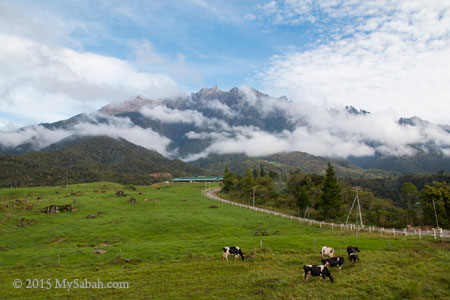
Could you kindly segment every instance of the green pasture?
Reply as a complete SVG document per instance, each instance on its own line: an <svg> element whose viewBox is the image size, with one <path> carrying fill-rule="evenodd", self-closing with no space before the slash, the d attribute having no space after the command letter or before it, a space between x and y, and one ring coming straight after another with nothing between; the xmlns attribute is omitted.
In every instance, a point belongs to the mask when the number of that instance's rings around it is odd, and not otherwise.
<svg viewBox="0 0 450 300"><path fill-rule="evenodd" d="M317 227L224 204L208 199L200 194L204 184L175 184L127 187L112 183L96 183L70 186L8 189L0 189L0 299L450 299L450 243L414 237L392 236L362 233L355 237L354 233ZM345 249L349 244L361 248L359 265L350 268L347 260L341 272L331 268L336 283L320 282L318 278L311 278L308 283L303 281L302 265L307 264L320 264L319 250L324 245L335 248L338 255L347 257ZM128 282L129 288L106 289L55 288L55 279L70 281ZM222 262L222 247L234 245L241 247L249 260ZM41 212L42 208L54 204L72 204L78 211L47 214ZM26 288L27 279L36 279L37 288ZM24 285L20 288L13 288L13 281L19 278ZM116 196L117 190L123 190L127 196ZM105 254L96 254L94 250L105 250ZM130 198L136 199L136 203L127 203ZM47 279L52 286L47 289Z"/></svg>

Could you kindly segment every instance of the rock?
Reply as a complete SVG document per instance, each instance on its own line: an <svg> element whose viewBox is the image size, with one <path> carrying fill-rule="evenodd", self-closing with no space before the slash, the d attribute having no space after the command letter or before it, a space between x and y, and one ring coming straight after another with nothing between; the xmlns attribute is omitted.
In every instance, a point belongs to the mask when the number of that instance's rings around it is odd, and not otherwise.
<svg viewBox="0 0 450 300"><path fill-rule="evenodd" d="M101 249L97 249L93 251L95 252L93 253L102 254L106 253L106 250Z"/></svg>

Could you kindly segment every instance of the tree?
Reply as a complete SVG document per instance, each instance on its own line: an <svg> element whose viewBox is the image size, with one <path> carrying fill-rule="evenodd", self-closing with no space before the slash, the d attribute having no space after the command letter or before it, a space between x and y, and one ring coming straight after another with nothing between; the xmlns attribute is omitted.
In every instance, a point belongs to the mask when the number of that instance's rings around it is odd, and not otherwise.
<svg viewBox="0 0 450 300"><path fill-rule="evenodd" d="M226 193L230 192L233 186L232 175L228 168L226 166L224 173L223 182L222 191Z"/></svg>
<svg viewBox="0 0 450 300"><path fill-rule="evenodd" d="M419 192L421 208L422 206L424 224L433 226L438 224L436 224L435 208L436 212L438 221L440 227L446 227L450 226L450 187L449 183L441 183L436 181L431 185L426 185L424 189Z"/></svg>
<svg viewBox="0 0 450 300"><path fill-rule="evenodd" d="M335 173L334 169L329 161L328 166L326 171L326 175L322 187L322 192L318 203L318 207L321 212L321 216L325 219L333 219L337 217L340 213L342 204L341 189L338 183Z"/></svg>
<svg viewBox="0 0 450 300"><path fill-rule="evenodd" d="M254 178L257 178L258 177L258 173L256 169L252 169L252 173Z"/></svg>
<svg viewBox="0 0 450 300"><path fill-rule="evenodd" d="M417 189L415 185L409 182L405 182L402 187L401 192L401 196L402 206L406 208L407 210L407 223L413 225L418 222L417 221L417 215L416 211L417 207L416 203L417 203L419 197Z"/></svg>
<svg viewBox="0 0 450 300"><path fill-rule="evenodd" d="M260 163L260 176L262 177L266 176L266 173L262 165Z"/></svg>
<svg viewBox="0 0 450 300"><path fill-rule="evenodd" d="M271 180L277 181L279 177L279 175L275 170L274 172L271 168L269 171L269 177L273 179Z"/></svg>
<svg viewBox="0 0 450 300"><path fill-rule="evenodd" d="M243 190L247 196L247 199L252 192L252 189L254 185L254 179L251 171L249 169L246 170L246 175L243 180Z"/></svg>
<svg viewBox="0 0 450 300"><path fill-rule="evenodd" d="M299 209L303 210L307 208L309 206L310 202L307 192L307 187L305 186L303 186L297 196L297 204L299 208Z"/></svg>

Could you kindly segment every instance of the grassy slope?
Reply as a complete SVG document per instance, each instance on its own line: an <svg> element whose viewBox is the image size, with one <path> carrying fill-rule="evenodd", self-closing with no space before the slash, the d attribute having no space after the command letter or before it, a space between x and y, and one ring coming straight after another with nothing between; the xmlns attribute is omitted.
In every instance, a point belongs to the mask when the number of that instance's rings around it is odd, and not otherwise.
<svg viewBox="0 0 450 300"><path fill-rule="evenodd" d="M446 243L400 237L389 241L379 236L359 235L356 241L354 235L326 229L321 229L215 202L200 196L201 185L138 187L137 191L125 190L138 200L136 205L127 203L128 197L117 197L113 194L121 186L107 183L98 183L68 187L56 187L0 190L0 299L7 299L154 299L243 299L297 299L308 296L313 299L334 299L338 297L358 299L378 298L391 299L448 299L450 246ZM320 263L319 245L335 246L339 255L345 256L345 247L350 244L357 245L362 249L360 265L352 269L346 263L340 274L332 270L336 280L335 284L320 282L315 277L305 284L302 279L301 268L303 264ZM66 279L113 281L129 281L130 289L73 289L69 291L58 289L14 289L12 283L15 278ZM228 245L239 245L248 256L253 251L256 255L253 261L221 262L221 248ZM71 203L75 199L78 212L47 215L39 212L40 208L55 203ZM34 205L27 211L24 204L6 209L2 207L16 199L25 200ZM108 252L102 255L93 254L93 246L102 243L111 244L101 248ZM254 237L255 231L263 229L271 234L278 230L280 234ZM121 250L123 258L132 258L131 264L119 259ZM105 212L91 220L85 216ZM32 219L31 225L18 227L19 222L25 224ZM258 249L262 239L264 248ZM314 237L318 243L314 250ZM61 264L56 261L59 253ZM219 208L208 208L214 204Z"/></svg>

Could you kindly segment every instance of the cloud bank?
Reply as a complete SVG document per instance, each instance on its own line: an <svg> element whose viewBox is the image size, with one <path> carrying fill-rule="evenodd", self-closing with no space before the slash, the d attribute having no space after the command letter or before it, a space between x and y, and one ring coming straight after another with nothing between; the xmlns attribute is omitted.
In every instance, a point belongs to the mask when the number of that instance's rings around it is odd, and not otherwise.
<svg viewBox="0 0 450 300"><path fill-rule="evenodd" d="M273 56L267 68L259 74L265 90L272 93L285 94L294 99L304 99L327 106L341 106L350 105L363 108L373 112L392 111L398 115L419 116L437 123L450 123L450 105L448 99L450 88L448 81L450 77L450 2L437 0L377 1L358 0L354 1L335 0L325 1L291 0L287 1L271 1L259 7L262 18L270 21L276 26L291 26L297 28L307 27L319 37L311 44L299 49Z"/></svg>

